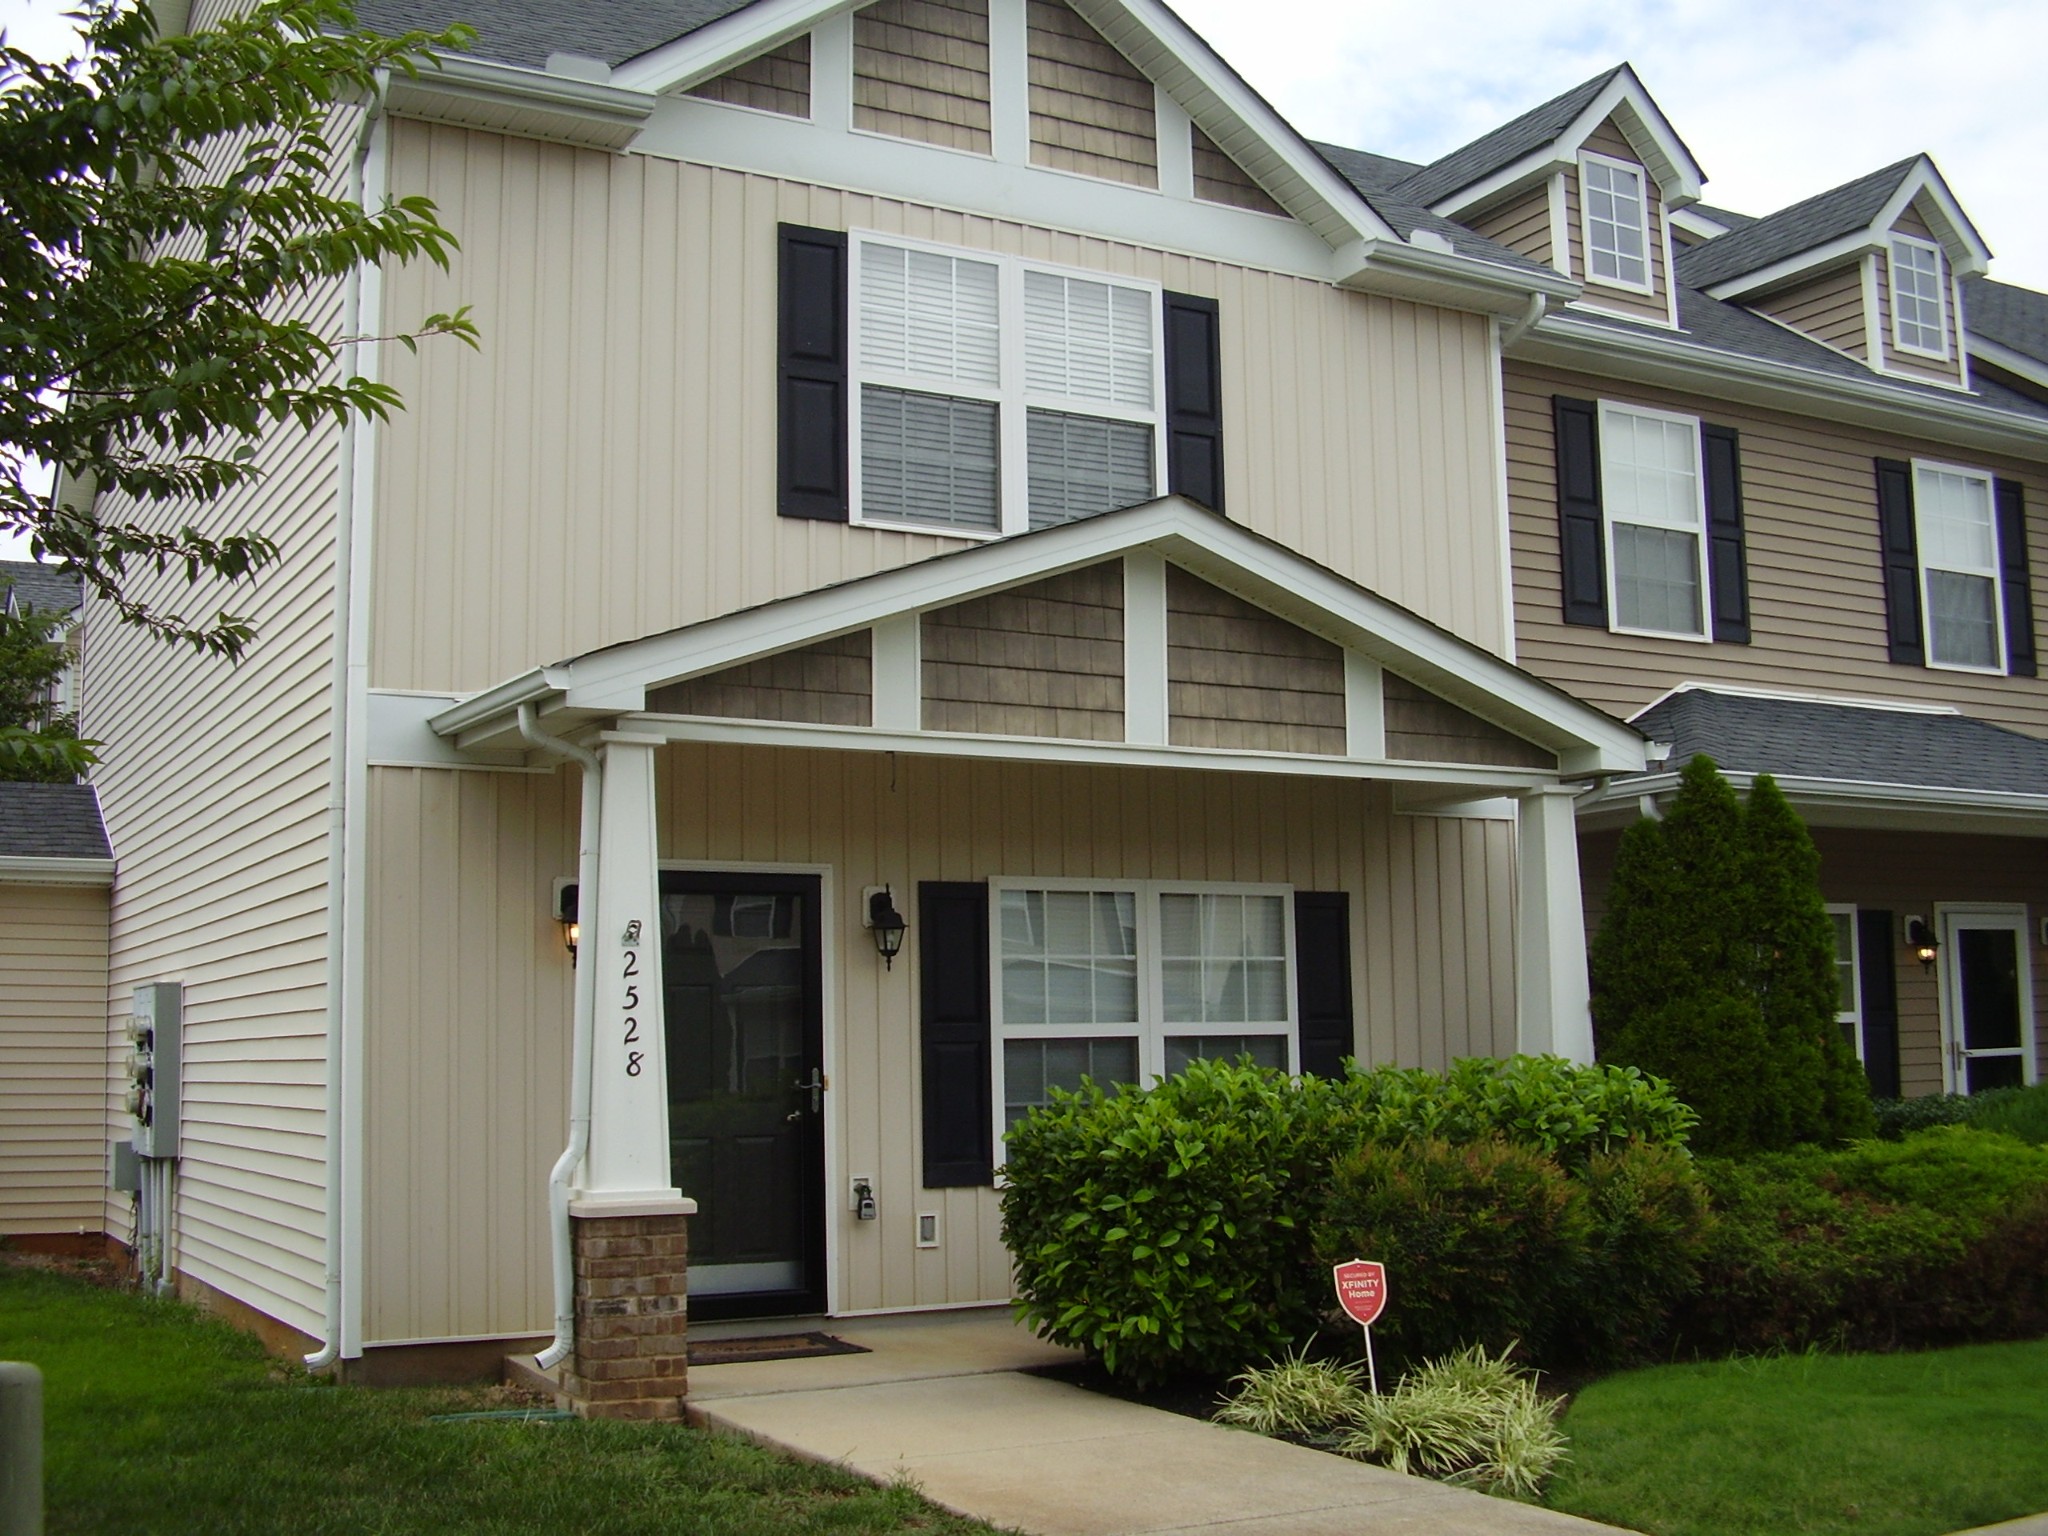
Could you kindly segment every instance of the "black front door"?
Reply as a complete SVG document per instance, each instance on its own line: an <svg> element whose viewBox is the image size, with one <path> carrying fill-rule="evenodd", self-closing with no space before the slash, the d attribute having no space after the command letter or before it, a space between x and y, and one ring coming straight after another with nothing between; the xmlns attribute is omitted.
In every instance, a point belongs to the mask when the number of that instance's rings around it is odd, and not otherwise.
<svg viewBox="0 0 2048 1536"><path fill-rule="evenodd" d="M809 1313L824 1311L824 1121L819 884L817 877L662 870L660 877L672 1176L677 1187L699 1205L690 1227L689 1314L698 1319Z"/></svg>

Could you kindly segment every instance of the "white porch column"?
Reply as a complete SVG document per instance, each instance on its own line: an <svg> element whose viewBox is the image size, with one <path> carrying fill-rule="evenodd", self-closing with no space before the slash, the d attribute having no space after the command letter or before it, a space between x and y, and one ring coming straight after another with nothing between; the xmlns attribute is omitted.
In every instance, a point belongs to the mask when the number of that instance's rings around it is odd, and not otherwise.
<svg viewBox="0 0 2048 1536"><path fill-rule="evenodd" d="M594 1215L598 1206L631 1206L644 1215L668 1203L682 1210L680 1192L671 1184L664 1047L654 767L657 738L609 732L601 738L604 790L599 830L599 866L595 910L585 912L578 962L596 968L591 1131L577 1211Z"/></svg>
<svg viewBox="0 0 2048 1536"><path fill-rule="evenodd" d="M1517 1050L1526 1054L1553 1054L1582 1062L1593 1061L1593 1047L1585 935L1574 808L1574 790L1559 786L1524 792L1518 797L1517 878Z"/></svg>

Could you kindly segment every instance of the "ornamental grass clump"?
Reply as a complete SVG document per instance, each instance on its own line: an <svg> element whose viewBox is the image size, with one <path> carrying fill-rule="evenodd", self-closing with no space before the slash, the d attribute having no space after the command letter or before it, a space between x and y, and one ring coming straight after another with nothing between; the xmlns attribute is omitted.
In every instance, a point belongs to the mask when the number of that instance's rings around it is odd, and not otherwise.
<svg viewBox="0 0 2048 1536"><path fill-rule="evenodd" d="M1231 1379L1231 1392L1215 1414L1216 1421L1266 1435L1323 1443L1355 1423L1368 1396L1363 1369L1355 1363L1307 1358L1306 1346L1263 1367L1251 1367Z"/></svg>
<svg viewBox="0 0 2048 1536"><path fill-rule="evenodd" d="M1566 1440L1557 1423L1558 1400L1541 1397L1531 1374L1510 1362L1507 1350L1495 1357L1478 1345L1411 1370L1390 1394L1363 1396L1354 1417L1354 1428L1337 1443L1343 1454L1492 1493L1532 1499L1567 1456Z"/></svg>

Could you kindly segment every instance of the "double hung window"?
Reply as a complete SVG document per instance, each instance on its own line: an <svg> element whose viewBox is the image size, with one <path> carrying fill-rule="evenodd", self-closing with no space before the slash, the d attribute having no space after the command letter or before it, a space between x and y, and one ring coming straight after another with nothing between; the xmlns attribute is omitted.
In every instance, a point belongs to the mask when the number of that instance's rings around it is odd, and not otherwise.
<svg viewBox="0 0 2048 1536"><path fill-rule="evenodd" d="M1649 257L1649 228L1646 179L1640 167L1589 152L1580 157L1580 180L1583 235L1587 275L1591 280L1646 292L1652 291Z"/></svg>
<svg viewBox="0 0 2048 1536"><path fill-rule="evenodd" d="M1894 345L1902 351L1946 360L1948 354L1945 330L1941 255L1938 247L1922 241L1894 236L1890 245L1890 291Z"/></svg>
<svg viewBox="0 0 2048 1536"><path fill-rule="evenodd" d="M1148 500L1157 493L1163 438L1159 288L1136 280L1073 272L1023 260L861 235L853 236L854 521L992 535L1025 531Z"/></svg>
<svg viewBox="0 0 2048 1536"><path fill-rule="evenodd" d="M1991 476L1968 469L1916 461L1913 466L1915 528L1928 644L1927 662L1936 667L2001 672L2006 652L2001 598L2000 559Z"/></svg>
<svg viewBox="0 0 2048 1536"><path fill-rule="evenodd" d="M1599 431L1602 495L1605 514L1609 581L1608 608L1614 630L1706 638L1707 523L1698 419L1665 412L1601 402Z"/></svg>
<svg viewBox="0 0 2048 1536"><path fill-rule="evenodd" d="M1834 943L1834 968L1837 984L1836 1020L1846 1039L1861 1061L1866 1058L1866 1044L1863 1036L1857 919L1857 909L1853 906L1829 905L1826 909L1832 927Z"/></svg>
<svg viewBox="0 0 2048 1536"><path fill-rule="evenodd" d="M1102 1085L1146 1083L1200 1058L1249 1056L1262 1066L1299 1070L1293 982L1292 902L1283 887L996 881L992 940L996 1000L996 1144L1013 1122L1048 1100L1051 1088L1076 1088L1084 1074Z"/></svg>

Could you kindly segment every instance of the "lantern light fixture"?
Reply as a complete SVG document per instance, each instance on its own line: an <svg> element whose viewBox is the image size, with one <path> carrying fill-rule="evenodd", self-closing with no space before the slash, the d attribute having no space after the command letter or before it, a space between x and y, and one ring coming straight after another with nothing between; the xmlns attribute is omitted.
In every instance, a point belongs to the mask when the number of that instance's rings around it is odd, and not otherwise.
<svg viewBox="0 0 2048 1536"><path fill-rule="evenodd" d="M1907 943L1925 969L1932 970L1938 956L1940 945L1935 933L1920 916L1910 916L1906 922Z"/></svg>
<svg viewBox="0 0 2048 1536"><path fill-rule="evenodd" d="M573 964L576 959L580 941L579 900L578 883L568 880L558 880L555 885L552 917L560 927L564 944Z"/></svg>
<svg viewBox="0 0 2048 1536"><path fill-rule="evenodd" d="M867 887L864 924L871 932L878 952L885 962L885 969L893 969L893 959L901 950L908 924L895 907L890 886Z"/></svg>

